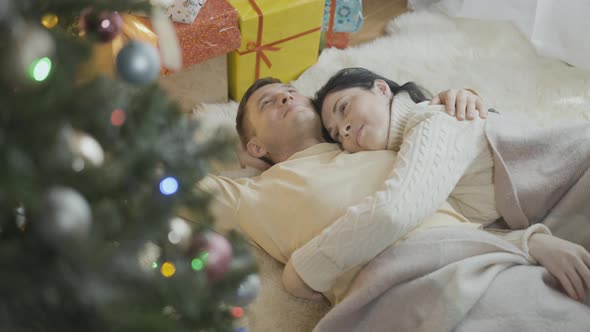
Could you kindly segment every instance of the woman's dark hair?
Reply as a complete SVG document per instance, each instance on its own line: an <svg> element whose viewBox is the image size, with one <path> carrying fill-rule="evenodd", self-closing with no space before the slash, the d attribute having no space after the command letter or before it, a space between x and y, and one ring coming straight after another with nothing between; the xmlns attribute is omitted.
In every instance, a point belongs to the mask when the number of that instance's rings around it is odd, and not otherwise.
<svg viewBox="0 0 590 332"><path fill-rule="evenodd" d="M373 88L376 79L381 79L387 83L393 95L403 92L407 92L413 101L417 103L432 99L431 93L422 87L412 82L408 82L400 86L400 85L393 81L366 69L354 67L342 69L335 74L328 80L326 84L319 89L312 100L314 107L319 113L321 118L321 113L322 105L327 95L345 89L357 87L369 90ZM326 140L330 142L335 142L323 127L323 135Z"/></svg>

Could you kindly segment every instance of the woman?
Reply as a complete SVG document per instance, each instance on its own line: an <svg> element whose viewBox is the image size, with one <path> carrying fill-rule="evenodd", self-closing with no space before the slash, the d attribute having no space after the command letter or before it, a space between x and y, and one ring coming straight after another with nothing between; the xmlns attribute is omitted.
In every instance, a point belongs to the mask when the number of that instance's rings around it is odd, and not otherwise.
<svg viewBox="0 0 590 332"><path fill-rule="evenodd" d="M444 114L439 106L429 106L427 92L411 82L401 86L394 82L362 68L348 68L336 73L316 95L315 104L321 113L326 135L350 152L388 149L400 151L384 190L364 200L359 205L349 208L343 216L318 236L293 254L288 269L294 268L312 289L320 290L351 268L368 262L394 240L409 232L447 200L453 207L470 220L488 226L502 217L511 228L523 228L548 218L575 215L569 207L588 201L590 153L590 125L586 124L552 130L527 132L516 124L492 114L488 120L477 119L467 122L458 121ZM554 237L544 238L545 247L553 248L533 257L559 280L569 296L578 300L585 298L585 292L590 286L590 254L581 247ZM351 229L357 229L377 235L370 244L362 243L363 252L348 252L358 246L341 243L341 234ZM308 267L318 266L318 262L332 262L331 273L314 274ZM553 156L553 149L570 157L547 163L542 157ZM541 168L541 176L535 177L529 174L529 170ZM552 139L551 150L541 143L540 139ZM590 218L586 211L581 213L581 218Z"/></svg>

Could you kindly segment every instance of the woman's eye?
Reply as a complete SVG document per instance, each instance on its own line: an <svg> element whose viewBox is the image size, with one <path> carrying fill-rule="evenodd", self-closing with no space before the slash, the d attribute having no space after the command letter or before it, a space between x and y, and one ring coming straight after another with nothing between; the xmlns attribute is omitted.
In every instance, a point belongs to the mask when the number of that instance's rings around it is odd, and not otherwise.
<svg viewBox="0 0 590 332"><path fill-rule="evenodd" d="M347 103L345 102L341 104L339 108L340 113L341 112L344 112L345 108L346 110Z"/></svg>

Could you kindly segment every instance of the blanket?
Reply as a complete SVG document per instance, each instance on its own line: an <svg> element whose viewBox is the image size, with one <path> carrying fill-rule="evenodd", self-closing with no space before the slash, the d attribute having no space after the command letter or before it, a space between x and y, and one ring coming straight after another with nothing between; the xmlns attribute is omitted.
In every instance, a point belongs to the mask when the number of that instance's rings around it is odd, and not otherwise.
<svg viewBox="0 0 590 332"><path fill-rule="evenodd" d="M346 298L332 309L319 323L313 331L453 331L587 331L590 326L590 307L571 299L556 289L556 280L541 267L529 265L523 252L508 242L482 231L458 227L442 227L422 230L402 243L387 249L370 262L359 274Z"/></svg>
<svg viewBox="0 0 590 332"><path fill-rule="evenodd" d="M522 229L538 222L549 222L553 228L558 223L580 223L579 227L590 228L590 208L587 204L590 200L590 123L580 122L543 128L532 125L529 121L520 121L509 115L491 113L486 126L486 134L494 155L494 173L496 200L497 206L506 223L513 229Z"/></svg>

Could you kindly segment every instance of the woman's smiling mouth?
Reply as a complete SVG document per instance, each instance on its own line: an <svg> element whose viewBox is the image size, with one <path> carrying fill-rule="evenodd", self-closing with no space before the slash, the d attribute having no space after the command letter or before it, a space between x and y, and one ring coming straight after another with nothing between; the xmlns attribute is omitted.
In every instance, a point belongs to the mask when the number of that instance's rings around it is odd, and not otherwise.
<svg viewBox="0 0 590 332"><path fill-rule="evenodd" d="M358 130L356 136L356 140L355 138L357 146L359 146L360 148L359 140L363 127L364 129L364 124L362 124Z"/></svg>

